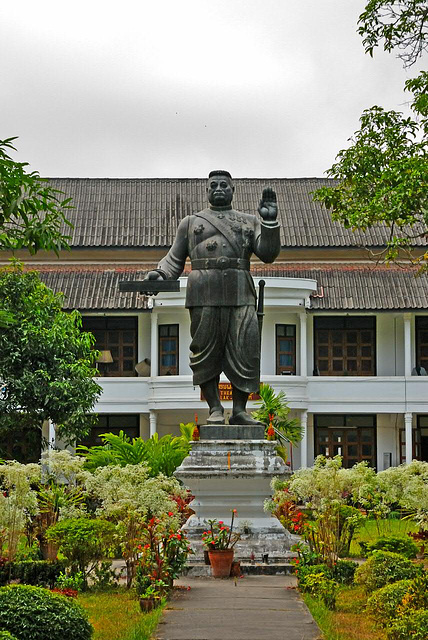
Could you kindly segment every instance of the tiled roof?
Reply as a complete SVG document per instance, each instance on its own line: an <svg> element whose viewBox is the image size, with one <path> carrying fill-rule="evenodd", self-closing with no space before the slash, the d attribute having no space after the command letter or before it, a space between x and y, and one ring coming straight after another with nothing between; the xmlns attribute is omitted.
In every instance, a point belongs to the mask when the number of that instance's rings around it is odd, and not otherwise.
<svg viewBox="0 0 428 640"><path fill-rule="evenodd" d="M67 217L74 225L74 230L64 227L65 231L72 234L72 247L163 247L171 245L179 222L187 215L202 209L206 206L206 179L110 179L88 178L52 178L51 184L72 199L75 208L67 211ZM274 188L278 197L282 246L287 247L337 247L384 246L389 233L384 226L375 227L365 232L346 229L338 222L333 222L329 214L320 204L312 200L311 192L322 186L334 184L331 180L314 178L290 179L250 179L235 179L236 192L233 205L239 210L256 213L262 191L267 186ZM415 245L423 245L426 241L417 239Z"/></svg>
<svg viewBox="0 0 428 640"><path fill-rule="evenodd" d="M276 263L272 265L253 265L252 272L254 277L270 276L281 277L294 277L315 279L318 284L317 294L311 298L311 310L407 310L428 309L428 275L416 276L415 270L381 266L341 264L336 263L317 265ZM66 297L64 308L68 309L117 311L124 310L142 310L147 308L146 298L133 293L119 293L118 286L119 280L141 279L146 271L156 265L145 265L144 270L138 265L111 266L107 265L88 265L76 267L63 265L63 267L51 266L37 267L44 282L55 291L63 291Z"/></svg>

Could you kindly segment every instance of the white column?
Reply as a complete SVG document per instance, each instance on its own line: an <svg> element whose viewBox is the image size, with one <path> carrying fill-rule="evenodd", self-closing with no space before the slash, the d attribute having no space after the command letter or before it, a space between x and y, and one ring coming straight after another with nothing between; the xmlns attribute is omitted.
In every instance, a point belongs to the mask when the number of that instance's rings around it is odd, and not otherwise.
<svg viewBox="0 0 428 640"><path fill-rule="evenodd" d="M49 420L49 433L48 437L49 447L50 448L54 449L55 447L56 434L55 431L55 426L52 421Z"/></svg>
<svg viewBox="0 0 428 640"><path fill-rule="evenodd" d="M412 413L407 411L404 415L405 427L405 460L406 464L410 464L412 460L413 455L412 440Z"/></svg>
<svg viewBox="0 0 428 640"><path fill-rule="evenodd" d="M153 311L152 310L151 317L151 377L158 376L158 313Z"/></svg>
<svg viewBox="0 0 428 640"><path fill-rule="evenodd" d="M307 375L307 320L306 311L299 313L300 325L300 375L306 377Z"/></svg>
<svg viewBox="0 0 428 640"><path fill-rule="evenodd" d="M405 376L411 376L412 367L411 362L412 362L411 343L411 319L412 317L410 313L405 313L404 316L404 368Z"/></svg>
<svg viewBox="0 0 428 640"><path fill-rule="evenodd" d="M307 410L303 410L301 414L300 420L303 432L302 440L300 444L301 458L301 468L306 468L307 466L308 445L307 428L307 420L308 414Z"/></svg>
<svg viewBox="0 0 428 640"><path fill-rule="evenodd" d="M150 430L150 437L152 437L157 431L157 415L155 411L154 410L150 410L149 416Z"/></svg>

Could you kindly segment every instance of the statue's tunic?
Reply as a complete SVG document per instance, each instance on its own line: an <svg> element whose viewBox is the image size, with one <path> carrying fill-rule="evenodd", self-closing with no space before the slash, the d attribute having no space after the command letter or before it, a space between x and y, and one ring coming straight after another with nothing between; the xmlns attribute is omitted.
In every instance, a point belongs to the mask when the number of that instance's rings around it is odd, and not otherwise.
<svg viewBox="0 0 428 640"><path fill-rule="evenodd" d="M280 228L277 222L263 222L253 215L235 211L230 207L210 207L196 214L187 216L179 225L174 243L167 255L159 262L158 269L167 279L177 279L183 271L186 259L190 257L192 269L188 279L186 298L186 307L190 309L192 339L190 365L193 371L193 383L200 385L218 376L223 371L234 386L249 393L258 391L260 378L260 340L256 309L256 292L250 272L250 258L253 252L263 262L269 263L274 261L280 250Z"/></svg>

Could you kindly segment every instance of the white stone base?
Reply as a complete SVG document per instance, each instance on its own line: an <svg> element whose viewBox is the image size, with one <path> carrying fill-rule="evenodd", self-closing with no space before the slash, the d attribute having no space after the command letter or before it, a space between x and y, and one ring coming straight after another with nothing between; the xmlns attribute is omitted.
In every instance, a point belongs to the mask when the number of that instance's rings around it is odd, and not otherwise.
<svg viewBox="0 0 428 640"><path fill-rule="evenodd" d="M235 546L235 558L242 561L249 561L253 558L261 562L263 554L268 554L270 562L285 562L290 556L289 550L294 541L278 520L264 511L264 501L271 497L272 491L270 485L273 476L290 473L284 463L275 453L276 442L264 440L203 440L192 443L192 451L175 473L176 477L189 487L195 497L190 506L195 512L186 523L183 528L188 534L191 545L196 554L190 558L192 562L201 562L203 556L202 533L209 528L208 519L222 520L229 527L231 520L232 510L236 508L234 530L241 532L241 538Z"/></svg>

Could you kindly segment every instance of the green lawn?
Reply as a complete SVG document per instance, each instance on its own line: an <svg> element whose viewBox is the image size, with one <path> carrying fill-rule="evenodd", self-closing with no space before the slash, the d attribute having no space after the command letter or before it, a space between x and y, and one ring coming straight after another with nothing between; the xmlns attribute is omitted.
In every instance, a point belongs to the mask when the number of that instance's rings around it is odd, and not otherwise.
<svg viewBox="0 0 428 640"><path fill-rule="evenodd" d="M367 597L365 596L361 587L354 586L352 587L343 587L340 591L337 600L336 611L330 611L318 600L306 594L303 595L304 600L321 630L322 631L324 640L385 640L386 636L382 630L376 628L373 622L364 611Z"/></svg>
<svg viewBox="0 0 428 640"><path fill-rule="evenodd" d="M363 524L357 532L351 544L350 551L350 557L361 557L362 553L358 541L368 542L372 541L381 536L391 536L406 537L408 532L416 531L418 527L412 520L389 519L383 520L366 519Z"/></svg>
<svg viewBox="0 0 428 640"><path fill-rule="evenodd" d="M142 614L134 590L129 591L121 589L104 592L91 592L79 594L78 601L88 613L90 621L95 630L94 640L149 640L157 626L163 611L163 606L148 614Z"/></svg>

